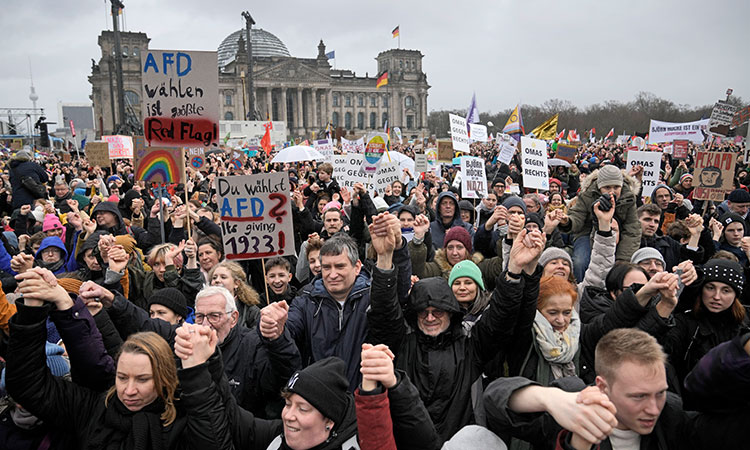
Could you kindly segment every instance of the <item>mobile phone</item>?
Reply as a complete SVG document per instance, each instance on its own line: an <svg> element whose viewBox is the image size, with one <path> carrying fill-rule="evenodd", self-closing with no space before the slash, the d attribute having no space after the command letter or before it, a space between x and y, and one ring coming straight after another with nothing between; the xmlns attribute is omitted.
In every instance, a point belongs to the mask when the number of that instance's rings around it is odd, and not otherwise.
<svg viewBox="0 0 750 450"><path fill-rule="evenodd" d="M676 292L676 297L679 298L685 287L684 283L681 279L681 275L683 274L683 270L679 268L675 270L675 273L678 277L678 288Z"/></svg>

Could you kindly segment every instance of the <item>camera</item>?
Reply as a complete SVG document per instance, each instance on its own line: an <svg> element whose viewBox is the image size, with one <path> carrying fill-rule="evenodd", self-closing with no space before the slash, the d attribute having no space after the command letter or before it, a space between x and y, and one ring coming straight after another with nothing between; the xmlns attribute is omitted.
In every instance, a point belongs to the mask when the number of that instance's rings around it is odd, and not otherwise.
<svg viewBox="0 0 750 450"><path fill-rule="evenodd" d="M599 209L604 212L608 212L612 207L613 206L610 200L610 199L609 195L602 195L594 204L594 208L598 203L599 205Z"/></svg>

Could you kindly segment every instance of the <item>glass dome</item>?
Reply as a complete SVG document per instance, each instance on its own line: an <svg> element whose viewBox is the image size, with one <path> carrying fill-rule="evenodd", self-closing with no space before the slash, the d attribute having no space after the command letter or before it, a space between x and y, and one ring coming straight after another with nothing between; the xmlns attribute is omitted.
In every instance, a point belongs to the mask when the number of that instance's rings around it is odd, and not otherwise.
<svg viewBox="0 0 750 450"><path fill-rule="evenodd" d="M273 34L262 29L253 28L251 36L253 57L260 57L277 56L286 57L290 57L291 55L283 42ZM218 64L220 68L224 67L235 59L238 49L238 41L241 36L246 36L246 29L240 29L227 36L222 42L218 48Z"/></svg>

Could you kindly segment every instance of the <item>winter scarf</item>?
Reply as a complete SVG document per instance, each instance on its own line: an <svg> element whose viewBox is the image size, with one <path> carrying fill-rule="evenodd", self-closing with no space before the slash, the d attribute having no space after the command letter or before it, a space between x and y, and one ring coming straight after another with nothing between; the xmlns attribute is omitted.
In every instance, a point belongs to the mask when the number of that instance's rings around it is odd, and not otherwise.
<svg viewBox="0 0 750 450"><path fill-rule="evenodd" d="M577 313L574 308L572 315L570 324L566 330L562 332L554 331L553 327L544 316L537 310L533 326L534 333L537 345L542 356L550 365L554 379L563 377L576 375L576 368L573 360L579 348L581 324Z"/></svg>
<svg viewBox="0 0 750 450"><path fill-rule="evenodd" d="M164 409L164 402L159 398L139 411L133 412L127 409L115 394L111 399L105 413L104 420L97 424L88 446L89 449L97 449L118 450L122 449L133 450L160 450L165 448L162 432L163 428L160 416Z"/></svg>

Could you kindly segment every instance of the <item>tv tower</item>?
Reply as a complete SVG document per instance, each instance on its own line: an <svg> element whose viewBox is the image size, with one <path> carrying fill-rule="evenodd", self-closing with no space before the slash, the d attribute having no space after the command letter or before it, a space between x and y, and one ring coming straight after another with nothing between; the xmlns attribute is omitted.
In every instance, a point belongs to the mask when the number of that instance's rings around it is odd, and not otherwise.
<svg viewBox="0 0 750 450"><path fill-rule="evenodd" d="M37 101L39 97L35 92L35 88L33 84L33 76L31 66L30 59L29 57L29 62L30 82L31 82L29 98L32 102L33 107L32 116L32 122L36 122L37 118Z"/></svg>

